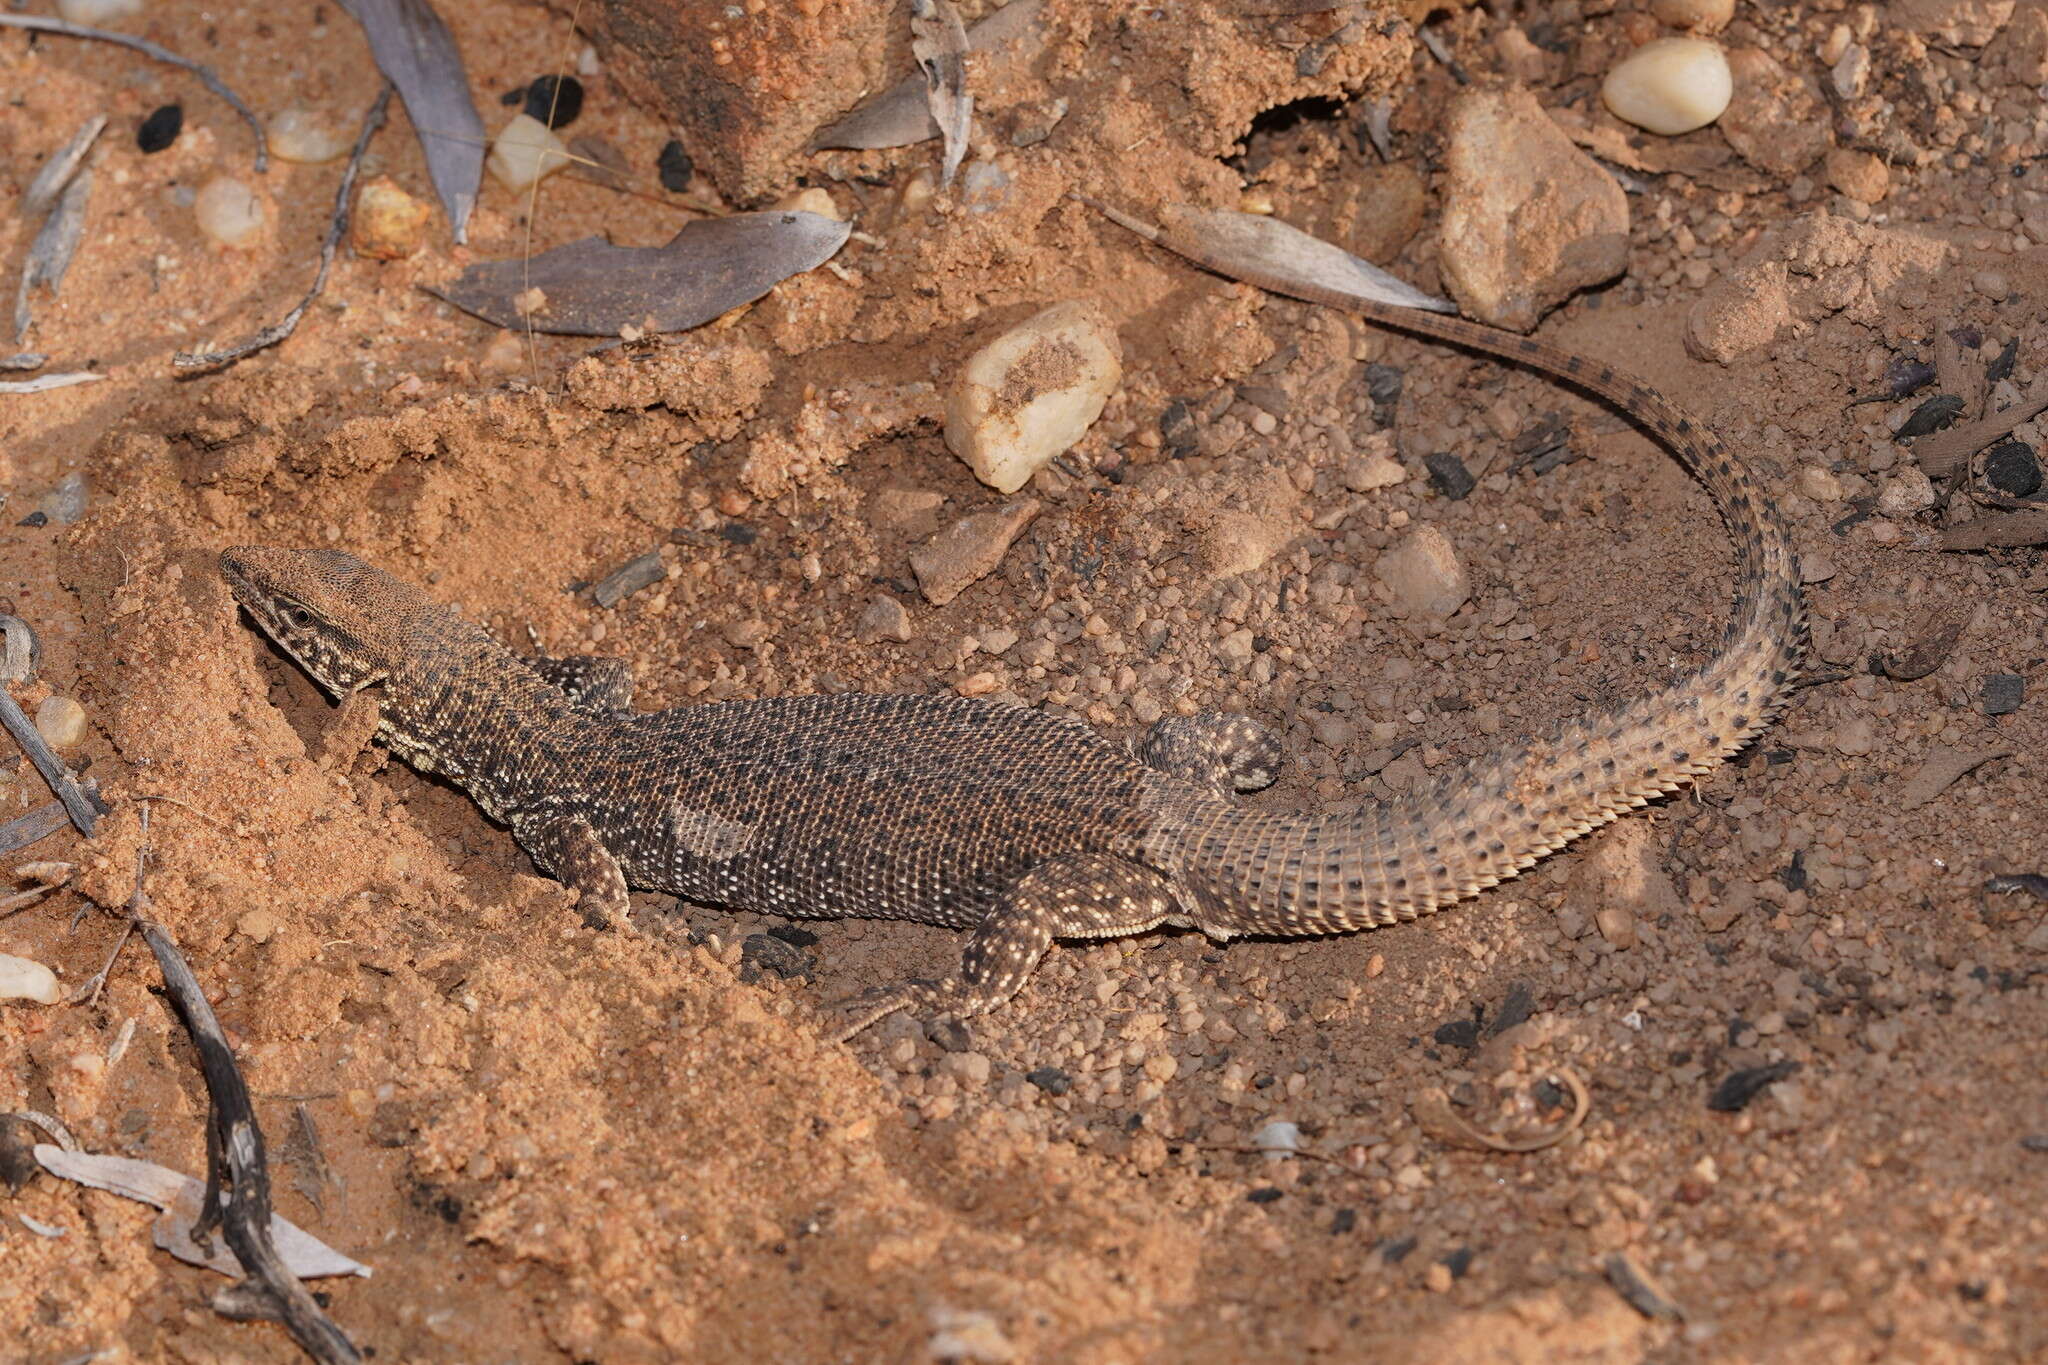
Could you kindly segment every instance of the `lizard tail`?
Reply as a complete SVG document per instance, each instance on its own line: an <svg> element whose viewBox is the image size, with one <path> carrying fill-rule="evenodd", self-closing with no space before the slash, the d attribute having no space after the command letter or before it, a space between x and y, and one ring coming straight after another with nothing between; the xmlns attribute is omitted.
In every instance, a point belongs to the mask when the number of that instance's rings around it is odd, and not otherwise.
<svg viewBox="0 0 2048 1365"><path fill-rule="evenodd" d="M1155 825L1153 855L1179 872L1200 906L1202 927L1218 932L1312 933L1352 930L1414 919L1506 880L1583 834L1710 771L1756 736L1783 710L1805 645L1805 623L1798 565L1787 528L1748 470L1723 444L1658 392L1608 366L1460 319L1349 303L1376 321L1533 366L1594 392L1636 420L1678 456L1712 493L1737 548L1735 611L1715 657L1698 671L1642 701L1566 723L1454 770L1425 790L1389 805L1309 815L1266 812L1214 801L1182 809ZM1241 906L1248 922L1231 922Z"/></svg>

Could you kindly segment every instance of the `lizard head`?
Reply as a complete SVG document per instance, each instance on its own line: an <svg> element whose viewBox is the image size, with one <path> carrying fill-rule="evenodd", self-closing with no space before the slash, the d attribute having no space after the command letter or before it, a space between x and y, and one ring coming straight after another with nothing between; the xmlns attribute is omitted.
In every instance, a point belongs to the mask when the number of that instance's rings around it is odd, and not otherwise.
<svg viewBox="0 0 2048 1365"><path fill-rule="evenodd" d="M343 551L237 547L224 551L219 560L225 582L259 627L325 689L342 698L397 671L412 655L412 640L420 627L446 620L450 613L411 586Z"/></svg>

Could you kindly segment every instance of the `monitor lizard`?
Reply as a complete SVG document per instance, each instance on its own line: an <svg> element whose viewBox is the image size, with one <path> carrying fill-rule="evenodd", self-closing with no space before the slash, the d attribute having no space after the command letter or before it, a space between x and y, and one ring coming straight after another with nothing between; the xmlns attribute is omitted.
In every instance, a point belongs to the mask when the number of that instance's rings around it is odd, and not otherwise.
<svg viewBox="0 0 2048 1365"><path fill-rule="evenodd" d="M1744 463L1657 391L1602 364L1461 319L1347 301L1373 321L1538 368L1605 398L1674 452L1713 494L1738 551L1735 608L1715 655L1695 672L1641 700L1565 722L1453 769L1398 801L1308 814L1258 807L1235 796L1272 783L1282 755L1274 737L1247 717L1216 714L1164 718L1134 747L1116 743L1081 722L1014 705L949 696L853 694L720 702L635 713L628 665L619 659L522 657L422 591L338 549L232 548L219 561L235 597L267 635L337 699L360 737L374 732L411 765L456 781L552 875L572 887L587 921L621 922L630 886L783 917L888 917L968 930L958 969L943 979L882 988L848 1005L842 1039L895 1009L970 1016L1014 996L1054 939L1133 935L1163 924L1195 927L1211 937L1319 935L1411 921L1514 876L1575 838L1712 770L1763 730L1785 706L1806 638L1799 571L1787 529Z"/></svg>

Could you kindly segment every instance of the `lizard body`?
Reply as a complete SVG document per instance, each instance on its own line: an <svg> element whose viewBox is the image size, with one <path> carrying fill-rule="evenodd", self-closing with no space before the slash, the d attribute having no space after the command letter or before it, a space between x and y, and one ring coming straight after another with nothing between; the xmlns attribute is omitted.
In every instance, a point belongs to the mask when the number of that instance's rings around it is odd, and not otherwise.
<svg viewBox="0 0 2048 1365"><path fill-rule="evenodd" d="M899 1007L977 1014L1010 998L1054 939L1132 935L1166 922L1216 936L1325 934L1408 921L1501 882L1589 830L1709 772L1766 727L1783 707L1805 638L1798 569L1785 526L1737 457L1657 392L1603 365L1461 320L1346 301L1376 321L1541 368L1605 397L1673 450L1713 493L1738 549L1736 608L1715 658L1649 698L1561 724L1449 772L1392 804L1302 814L1253 808L1233 796L1271 783L1281 755L1273 738L1245 717L1210 715L1162 720L1134 753L1080 723L997 703L933 696L846 695L724 702L636 714L622 660L520 658L453 610L346 553L243 547L222 554L223 575L258 625L347 708L374 706L376 732L409 763L460 782L550 873L573 886L590 921L623 917L628 885L781 916L899 918L970 930L959 969L945 980L880 991L849 1017L848 1035Z"/></svg>

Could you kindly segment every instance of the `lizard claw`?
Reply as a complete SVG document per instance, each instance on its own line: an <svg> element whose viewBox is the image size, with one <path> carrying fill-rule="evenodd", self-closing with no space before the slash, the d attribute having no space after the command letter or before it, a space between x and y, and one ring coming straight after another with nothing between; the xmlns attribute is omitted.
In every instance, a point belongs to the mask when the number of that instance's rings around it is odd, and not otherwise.
<svg viewBox="0 0 2048 1365"><path fill-rule="evenodd" d="M832 1042L844 1044L886 1016L901 1010L920 1008L934 1003L939 991L934 983L915 981L898 986L873 988L834 1001L826 1006L827 1013L841 1017L840 1028L832 1036Z"/></svg>

